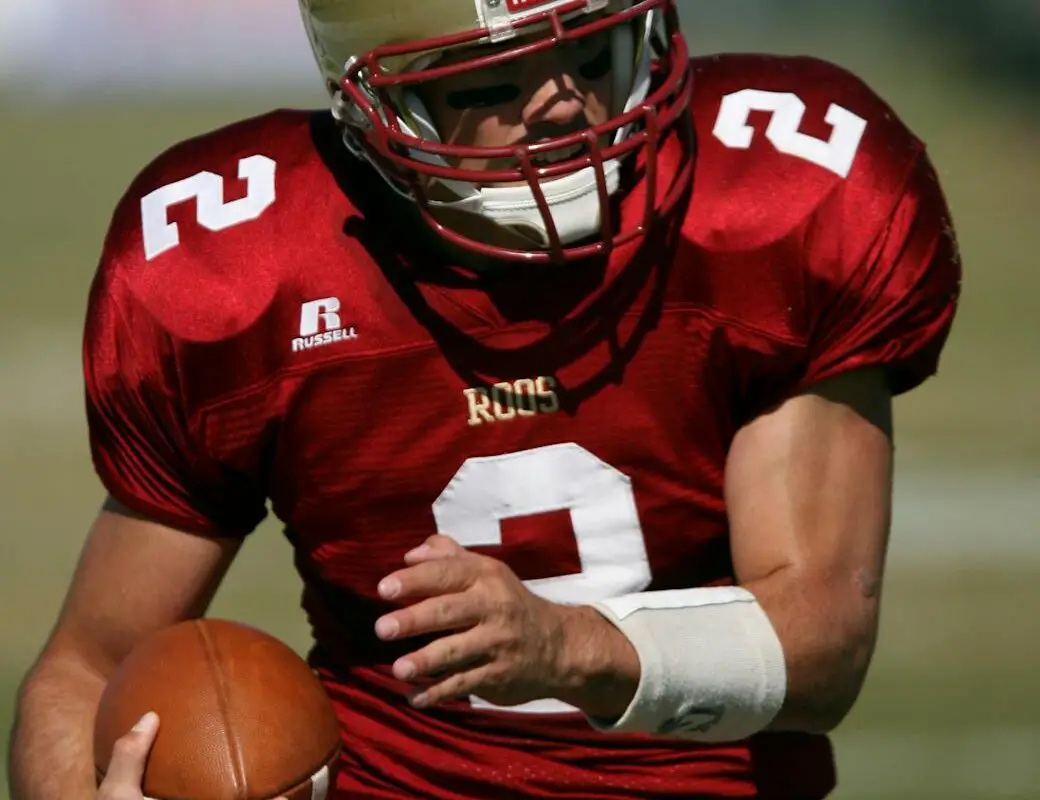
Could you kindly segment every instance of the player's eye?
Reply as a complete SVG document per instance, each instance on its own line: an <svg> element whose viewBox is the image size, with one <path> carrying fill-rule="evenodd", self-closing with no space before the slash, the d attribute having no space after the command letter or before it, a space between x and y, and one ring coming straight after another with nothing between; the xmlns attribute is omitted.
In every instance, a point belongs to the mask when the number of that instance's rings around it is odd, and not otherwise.
<svg viewBox="0 0 1040 800"><path fill-rule="evenodd" d="M510 103L519 98L521 91L518 86L509 84L498 85L460 90L448 92L446 96L446 102L453 110L483 109Z"/></svg>
<svg viewBox="0 0 1040 800"><path fill-rule="evenodd" d="M579 66L579 71L583 78L590 81L595 81L604 77L611 71L612 65L612 51L609 44L601 49L595 57Z"/></svg>

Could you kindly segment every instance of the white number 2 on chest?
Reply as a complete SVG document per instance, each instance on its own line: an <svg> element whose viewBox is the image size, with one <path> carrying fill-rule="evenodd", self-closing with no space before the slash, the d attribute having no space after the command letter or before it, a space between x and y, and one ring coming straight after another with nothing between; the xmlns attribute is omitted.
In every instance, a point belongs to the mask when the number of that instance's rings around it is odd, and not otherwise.
<svg viewBox="0 0 1040 800"><path fill-rule="evenodd" d="M432 506L438 531L455 539L464 547L501 546L500 520L563 510L569 511L581 566L579 573L525 581L525 585L533 592L554 603L583 604L644 590L651 583L651 570L630 478L575 443L565 443L509 454L469 459L464 463ZM540 700L503 710L525 713L554 713L575 712L574 708L556 700ZM470 698L475 707L492 707L478 698Z"/></svg>

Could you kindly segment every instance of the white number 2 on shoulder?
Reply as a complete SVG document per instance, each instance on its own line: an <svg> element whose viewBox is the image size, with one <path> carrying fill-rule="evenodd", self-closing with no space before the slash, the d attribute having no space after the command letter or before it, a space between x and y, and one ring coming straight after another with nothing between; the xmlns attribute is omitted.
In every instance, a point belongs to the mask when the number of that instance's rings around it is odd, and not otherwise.
<svg viewBox="0 0 1040 800"><path fill-rule="evenodd" d="M143 240L146 260L151 260L180 244L180 234L177 224L169 222L169 207L192 199L196 199L196 218L199 225L211 231L220 231L257 218L276 200L275 179L276 164L272 159L261 155L253 155L239 160L238 177L246 182L247 190L244 197L229 202L225 201L223 177L206 170L174 183L163 186L142 197L141 206Z"/></svg>
<svg viewBox="0 0 1040 800"><path fill-rule="evenodd" d="M715 137L728 147L735 149L749 149L756 132L747 122L752 111L769 112L773 115L766 129L765 136L779 152L806 160L847 178L851 170L867 126L866 120L837 104L830 104L824 120L833 127L831 137L826 141L799 131L806 111L806 104L796 94L752 89L746 89L724 96L713 132Z"/></svg>

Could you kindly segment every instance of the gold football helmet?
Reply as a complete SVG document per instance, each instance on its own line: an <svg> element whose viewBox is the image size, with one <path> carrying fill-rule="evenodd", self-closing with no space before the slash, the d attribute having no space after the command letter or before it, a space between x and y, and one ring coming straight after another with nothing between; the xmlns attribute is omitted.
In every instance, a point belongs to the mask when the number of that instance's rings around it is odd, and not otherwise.
<svg viewBox="0 0 1040 800"><path fill-rule="evenodd" d="M675 0L299 0L305 28L333 99L333 111L341 123L347 148L373 165L394 190L416 202L429 225L454 244L495 258L532 262L562 261L603 253L646 232L655 219L673 208L692 178L692 128L688 113L691 85L688 51L679 29ZM496 148L444 144L416 88L425 82L501 64L605 33L609 35L615 107L606 123L551 139ZM508 248L478 241L438 221L437 208L473 213L522 235L529 246ZM625 229L615 222L610 199L622 189L621 164L632 158L640 163L647 194L641 220ZM672 133L684 138L682 168L660 175L656 163L663 143ZM486 159L509 165L480 171L458 167L462 159ZM450 50L453 58L442 63L440 57ZM556 150L564 159L545 158Z"/></svg>

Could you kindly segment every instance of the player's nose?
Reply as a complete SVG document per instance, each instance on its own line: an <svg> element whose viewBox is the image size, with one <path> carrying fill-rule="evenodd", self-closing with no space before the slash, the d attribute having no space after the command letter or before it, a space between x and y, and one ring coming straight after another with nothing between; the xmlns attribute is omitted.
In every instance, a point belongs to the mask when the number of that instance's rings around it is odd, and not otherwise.
<svg viewBox="0 0 1040 800"><path fill-rule="evenodd" d="M529 127L540 124L548 124L569 127L577 120L585 116L587 99L574 74L578 71L569 59L563 58L552 51L548 51L531 61L538 63L525 68L522 78L522 88L529 99L523 110L523 121Z"/></svg>

